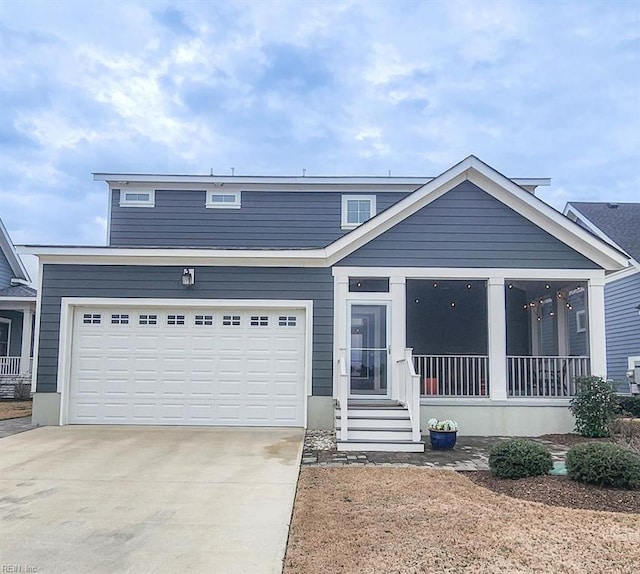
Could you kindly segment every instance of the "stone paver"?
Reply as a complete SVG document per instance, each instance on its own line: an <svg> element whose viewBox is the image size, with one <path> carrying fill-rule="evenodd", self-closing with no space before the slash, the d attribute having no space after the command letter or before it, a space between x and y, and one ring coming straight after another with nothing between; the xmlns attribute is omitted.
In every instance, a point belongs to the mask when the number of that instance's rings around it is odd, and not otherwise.
<svg viewBox="0 0 640 574"><path fill-rule="evenodd" d="M423 437L425 444L425 453L370 452L340 452L336 451L334 434L330 431L308 431L302 459L302 466L359 466L366 465L389 466L419 466L457 470L488 470L489 451L494 444L509 437L469 437L459 436L455 448L449 451L437 451L430 448L428 435ZM530 439L545 445L551 451L553 462L564 462L568 447L537 438Z"/></svg>
<svg viewBox="0 0 640 574"><path fill-rule="evenodd" d="M31 416L2 420L0 422L0 438L23 432L37 428L38 425L32 423Z"/></svg>

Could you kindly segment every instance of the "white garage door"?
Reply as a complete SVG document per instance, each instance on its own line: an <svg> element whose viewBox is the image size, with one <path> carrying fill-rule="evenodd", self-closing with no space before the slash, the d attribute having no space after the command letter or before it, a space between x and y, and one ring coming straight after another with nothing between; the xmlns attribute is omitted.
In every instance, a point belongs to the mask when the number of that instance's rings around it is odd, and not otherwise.
<svg viewBox="0 0 640 574"><path fill-rule="evenodd" d="M304 426L305 309L241 308L202 309L153 307L137 308L91 308L75 307L69 392L68 422L79 424L114 424Z"/></svg>

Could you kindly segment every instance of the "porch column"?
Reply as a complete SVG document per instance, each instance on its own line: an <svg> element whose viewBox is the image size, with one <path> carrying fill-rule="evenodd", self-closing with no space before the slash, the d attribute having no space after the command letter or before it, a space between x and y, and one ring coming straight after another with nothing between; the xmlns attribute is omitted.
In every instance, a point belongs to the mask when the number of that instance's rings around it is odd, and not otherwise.
<svg viewBox="0 0 640 574"><path fill-rule="evenodd" d="M592 278L588 280L586 307L588 319L589 350L592 375L606 377L606 344L605 329L604 274L600 277Z"/></svg>
<svg viewBox="0 0 640 574"><path fill-rule="evenodd" d="M489 277L488 282L488 343L490 400L507 400L507 390L506 339L506 317L505 282L503 277Z"/></svg>
<svg viewBox="0 0 640 574"><path fill-rule="evenodd" d="M404 276L390 276L390 293L392 301L389 320L391 323L390 328L391 342L391 352L390 356L391 364L391 380L389 381L392 400L398 400L398 385L402 375L400 370L398 361L401 361L405 357L406 337L406 281Z"/></svg>
<svg viewBox="0 0 640 574"><path fill-rule="evenodd" d="M349 322L347 315L347 300L349 281L348 276L340 276L335 277L334 296L334 369L333 399L339 399L340 389L340 372L338 367L339 349L347 349L347 326Z"/></svg>
<svg viewBox="0 0 640 574"><path fill-rule="evenodd" d="M568 341L567 308L566 309L567 298L567 294L560 291L556 293L555 304L556 317L557 321L557 348L559 356L569 356ZM560 293L561 297L558 296Z"/></svg>
<svg viewBox="0 0 640 574"><path fill-rule="evenodd" d="M33 313L32 308L25 308L23 311L22 336L20 370L20 375L28 375L31 370L31 341L32 335Z"/></svg>

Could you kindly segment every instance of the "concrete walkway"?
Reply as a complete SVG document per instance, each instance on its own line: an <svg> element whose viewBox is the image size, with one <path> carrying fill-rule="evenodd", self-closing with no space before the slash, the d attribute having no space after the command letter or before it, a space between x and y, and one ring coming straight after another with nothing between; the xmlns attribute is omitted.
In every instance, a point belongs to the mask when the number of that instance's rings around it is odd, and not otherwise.
<svg viewBox="0 0 640 574"><path fill-rule="evenodd" d="M302 458L302 466L327 466L364 465L393 466L421 466L433 468L444 468L454 470L489 470L488 461L490 448L498 442L508 437L469 437L459 436L455 448L449 451L431 450L428 435L424 436L425 452L421 453L367 452L336 452L334 434L328 431L308 431ZM564 462L568 446L559 445L537 438L530 439L545 445L551 451L553 462Z"/></svg>
<svg viewBox="0 0 640 574"><path fill-rule="evenodd" d="M4 565L21 565L23 572L79 574L126 573L280 574L282 567L297 482L304 433L303 429L107 426L43 427L0 440L0 466L0 556Z"/></svg>
<svg viewBox="0 0 640 574"><path fill-rule="evenodd" d="M31 416L1 420L0 423L0 438L27 431L38 427L38 425L33 424L31 421Z"/></svg>

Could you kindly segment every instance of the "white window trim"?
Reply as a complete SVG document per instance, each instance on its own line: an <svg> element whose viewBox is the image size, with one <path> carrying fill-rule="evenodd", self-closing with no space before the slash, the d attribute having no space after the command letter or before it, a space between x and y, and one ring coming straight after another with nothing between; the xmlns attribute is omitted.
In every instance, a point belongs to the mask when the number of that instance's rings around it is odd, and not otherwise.
<svg viewBox="0 0 640 574"><path fill-rule="evenodd" d="M348 202L354 200L364 201L369 201L370 207L370 215L369 219L373 218L376 214L376 195L342 195L341 210L341 229L354 229L366 222L356 223L350 223L347 221L347 217L348 209L347 211Z"/></svg>
<svg viewBox="0 0 640 574"><path fill-rule="evenodd" d="M241 191L237 191L217 189L215 190L208 190L206 193L206 208L219 209L239 209L241 206ZM235 198L233 203L212 202L212 195L223 195L234 196Z"/></svg>
<svg viewBox="0 0 640 574"><path fill-rule="evenodd" d="M576 312L576 331L579 333L586 332L586 310L580 310Z"/></svg>
<svg viewBox="0 0 640 574"><path fill-rule="evenodd" d="M120 189L120 196L119 207L155 207L155 190L146 188L132 188L126 187ZM126 193L142 193L149 194L149 200L130 200L126 199Z"/></svg>

